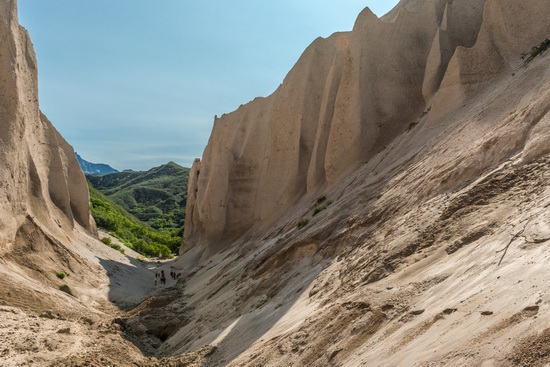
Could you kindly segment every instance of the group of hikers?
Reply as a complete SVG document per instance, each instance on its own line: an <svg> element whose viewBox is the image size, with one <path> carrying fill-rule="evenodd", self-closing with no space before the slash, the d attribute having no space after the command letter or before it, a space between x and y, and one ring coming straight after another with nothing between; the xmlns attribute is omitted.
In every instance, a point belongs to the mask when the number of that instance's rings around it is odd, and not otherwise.
<svg viewBox="0 0 550 367"><path fill-rule="evenodd" d="M155 274L155 276L154 280L155 286L157 285L159 280L160 280L160 283L164 285L166 284L166 278L164 270L161 270L159 274L158 270ZM170 271L170 276L173 280L177 280L181 275L181 273L177 273L173 270Z"/></svg>

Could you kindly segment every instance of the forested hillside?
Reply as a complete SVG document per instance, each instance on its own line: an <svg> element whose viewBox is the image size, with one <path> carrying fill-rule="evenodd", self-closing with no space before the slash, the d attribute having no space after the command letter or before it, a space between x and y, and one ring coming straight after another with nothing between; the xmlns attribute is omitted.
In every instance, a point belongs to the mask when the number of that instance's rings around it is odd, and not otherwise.
<svg viewBox="0 0 550 367"><path fill-rule="evenodd" d="M153 228L161 232L173 234L178 233L181 237L181 231L184 225L185 209L187 193L187 183L189 169L172 162L143 172L128 171L98 176L87 176L89 183L95 188L138 219Z"/></svg>
<svg viewBox="0 0 550 367"><path fill-rule="evenodd" d="M96 189L90 186L90 197L92 213L98 227L107 231L113 236L117 238L127 246L139 253L145 256L152 257L162 257L173 258L172 253L177 253L182 240L181 233L163 233L149 227L144 223L141 222Z"/></svg>

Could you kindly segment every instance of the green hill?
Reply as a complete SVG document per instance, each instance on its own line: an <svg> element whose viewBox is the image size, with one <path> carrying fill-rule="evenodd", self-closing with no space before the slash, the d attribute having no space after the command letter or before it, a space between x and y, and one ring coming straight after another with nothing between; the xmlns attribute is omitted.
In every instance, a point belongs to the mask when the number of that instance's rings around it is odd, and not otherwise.
<svg viewBox="0 0 550 367"><path fill-rule="evenodd" d="M98 176L86 176L91 185L138 219L161 232L177 232L182 230L184 223L187 188L187 184L189 169L171 162L167 164L153 168L145 172L126 171Z"/></svg>
<svg viewBox="0 0 550 367"><path fill-rule="evenodd" d="M175 234L163 233L152 229L138 220L96 189L89 185L91 208L92 214L98 227L105 229L112 235L122 241L125 245L146 256L171 258L173 253L177 253L181 242L181 237ZM110 242L105 244L111 245Z"/></svg>

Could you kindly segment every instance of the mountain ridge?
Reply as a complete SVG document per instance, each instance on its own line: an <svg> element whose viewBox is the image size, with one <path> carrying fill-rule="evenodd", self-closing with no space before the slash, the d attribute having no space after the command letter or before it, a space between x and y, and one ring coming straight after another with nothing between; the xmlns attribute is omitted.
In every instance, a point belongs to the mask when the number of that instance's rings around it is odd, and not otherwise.
<svg viewBox="0 0 550 367"><path fill-rule="evenodd" d="M92 163L85 160L77 153L75 152L76 157L79 164L84 174L99 175L119 172L119 171L106 164L100 163Z"/></svg>

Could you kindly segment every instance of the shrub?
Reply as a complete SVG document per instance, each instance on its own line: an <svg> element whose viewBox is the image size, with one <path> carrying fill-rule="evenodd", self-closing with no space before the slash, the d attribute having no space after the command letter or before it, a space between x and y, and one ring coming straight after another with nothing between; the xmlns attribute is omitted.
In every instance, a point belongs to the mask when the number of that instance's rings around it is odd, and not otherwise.
<svg viewBox="0 0 550 367"><path fill-rule="evenodd" d="M110 246L112 245L112 240L110 238L106 237L105 237L101 239L101 243L102 242L107 245Z"/></svg>
<svg viewBox="0 0 550 367"><path fill-rule="evenodd" d="M101 239L101 243L102 242L112 248L122 253L123 255L125 252L125 250L119 245L115 243L113 243L111 239L107 237L105 237Z"/></svg>
<svg viewBox="0 0 550 367"><path fill-rule="evenodd" d="M300 229L304 227L309 223L309 219L301 219L297 224L297 228Z"/></svg>
<svg viewBox="0 0 550 367"><path fill-rule="evenodd" d="M409 124L407 130L408 131L412 130L412 129L418 125L419 121L417 120L415 121L414 121L410 123Z"/></svg>
<svg viewBox="0 0 550 367"><path fill-rule="evenodd" d="M328 206L325 205L315 208L312 214L312 216L315 216L327 208L327 207Z"/></svg>
<svg viewBox="0 0 550 367"><path fill-rule="evenodd" d="M312 216L315 216L324 210L327 209L328 206L332 204L332 201L328 201L323 205L315 208L312 214Z"/></svg>
<svg viewBox="0 0 550 367"><path fill-rule="evenodd" d="M63 272L58 272L60 273L56 273L56 276L60 279L64 279L67 275L67 274Z"/></svg>
<svg viewBox="0 0 550 367"><path fill-rule="evenodd" d="M550 39L547 38L538 45L533 47L530 52L524 53L520 56L524 61L523 65L525 66L530 62L536 57L539 55L543 54L549 47L550 49Z"/></svg>
<svg viewBox="0 0 550 367"><path fill-rule="evenodd" d="M326 196L324 195L320 197L316 200L316 205L318 205L322 203L326 200Z"/></svg>

